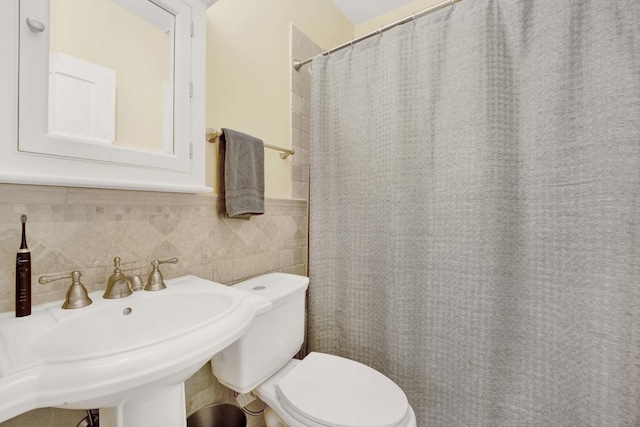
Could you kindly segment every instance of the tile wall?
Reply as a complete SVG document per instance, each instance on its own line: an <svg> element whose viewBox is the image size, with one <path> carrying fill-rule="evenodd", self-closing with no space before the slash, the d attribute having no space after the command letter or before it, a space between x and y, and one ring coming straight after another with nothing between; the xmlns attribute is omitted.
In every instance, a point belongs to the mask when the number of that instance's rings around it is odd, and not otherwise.
<svg viewBox="0 0 640 427"><path fill-rule="evenodd" d="M305 65L298 71L291 67L291 100L292 146L296 154L292 157L292 198L308 200L309 188L309 161L311 113L310 109L311 97L311 82L310 65ZM304 60L322 52L321 48L316 44L299 29L292 24L291 29L291 55L293 60Z"/></svg>

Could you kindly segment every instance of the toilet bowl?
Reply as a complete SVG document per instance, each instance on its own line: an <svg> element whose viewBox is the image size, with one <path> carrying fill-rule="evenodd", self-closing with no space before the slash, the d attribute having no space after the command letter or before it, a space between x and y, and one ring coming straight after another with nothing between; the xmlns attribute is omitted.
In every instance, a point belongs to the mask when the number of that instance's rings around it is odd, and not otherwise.
<svg viewBox="0 0 640 427"><path fill-rule="evenodd" d="M416 427L415 415L403 391L391 380L379 372L359 362L328 354L313 352L302 360L292 358L300 350L304 337L304 318L305 296L309 281L306 277L282 273L270 273L233 286L264 298L264 302L253 323L242 337L229 347L214 356L211 363L214 374L222 384L240 393L252 392L271 408L264 419L268 427L288 426L293 427Z"/></svg>
<svg viewBox="0 0 640 427"><path fill-rule="evenodd" d="M303 361L293 359L279 371L255 389L254 393L275 411L284 424L293 427L313 426L318 427L334 426L349 427L416 427L416 422L414 413L401 389L388 378L363 364L339 357L321 353L310 353Z"/></svg>

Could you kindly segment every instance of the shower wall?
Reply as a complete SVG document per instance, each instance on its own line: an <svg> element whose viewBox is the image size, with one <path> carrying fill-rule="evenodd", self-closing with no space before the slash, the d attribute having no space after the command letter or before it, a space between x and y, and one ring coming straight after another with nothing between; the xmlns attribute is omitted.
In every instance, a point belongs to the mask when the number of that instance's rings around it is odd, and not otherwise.
<svg viewBox="0 0 640 427"><path fill-rule="evenodd" d="M299 71L291 67L291 120L292 126L291 133L292 146L296 153L292 159L292 198L308 200L309 192L309 159L311 114L310 110L311 92L311 82L310 65L304 65ZM292 23L291 28L291 60L302 60L321 53L322 49L310 38Z"/></svg>

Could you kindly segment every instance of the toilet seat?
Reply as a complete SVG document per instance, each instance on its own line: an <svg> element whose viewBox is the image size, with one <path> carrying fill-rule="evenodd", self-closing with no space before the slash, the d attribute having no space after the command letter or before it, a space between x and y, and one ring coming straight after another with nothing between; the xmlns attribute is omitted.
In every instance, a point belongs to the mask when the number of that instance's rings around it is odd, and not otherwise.
<svg viewBox="0 0 640 427"><path fill-rule="evenodd" d="M307 425L338 427L402 427L408 424L410 416L410 408L405 394L393 381L377 371L363 364L347 359L323 353L310 353L276 384L276 395L283 408L295 419Z"/></svg>

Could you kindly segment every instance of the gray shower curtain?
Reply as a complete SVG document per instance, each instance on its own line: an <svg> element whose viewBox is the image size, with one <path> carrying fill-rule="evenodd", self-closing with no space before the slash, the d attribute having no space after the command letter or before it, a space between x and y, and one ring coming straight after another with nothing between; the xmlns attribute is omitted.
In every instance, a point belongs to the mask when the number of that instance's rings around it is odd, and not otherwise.
<svg viewBox="0 0 640 427"><path fill-rule="evenodd" d="M309 349L341 355L363 362L385 373L404 389L417 414L419 426L640 426L640 1L466 0L443 10L313 61L310 233Z"/></svg>

